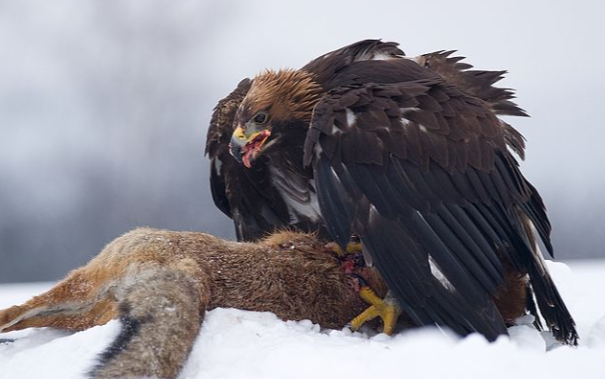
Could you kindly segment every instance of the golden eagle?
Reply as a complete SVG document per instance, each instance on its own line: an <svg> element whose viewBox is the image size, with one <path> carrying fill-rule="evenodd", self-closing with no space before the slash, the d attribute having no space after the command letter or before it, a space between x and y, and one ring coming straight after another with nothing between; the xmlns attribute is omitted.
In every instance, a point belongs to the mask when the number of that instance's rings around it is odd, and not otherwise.
<svg viewBox="0 0 605 379"><path fill-rule="evenodd" d="M551 227L540 195L520 172L514 153L524 158L524 138L497 115L527 116L512 100L513 91L493 86L505 72L473 70L451 51L440 51L409 59L395 43L367 39L320 56L299 70L268 71L240 82L237 88L216 106L208 133L206 152L211 160L211 187L215 204L234 221L239 240L255 240L274 230L286 227L317 232L345 248L353 234L361 238L364 254L379 271L402 309L416 325L443 325L462 335L478 331L491 341L507 332L506 326L513 321L502 310L504 301L536 316L536 327L541 328L539 314L559 341L577 344L576 326L546 268L537 243L537 235L551 255L553 250L550 240Z"/></svg>

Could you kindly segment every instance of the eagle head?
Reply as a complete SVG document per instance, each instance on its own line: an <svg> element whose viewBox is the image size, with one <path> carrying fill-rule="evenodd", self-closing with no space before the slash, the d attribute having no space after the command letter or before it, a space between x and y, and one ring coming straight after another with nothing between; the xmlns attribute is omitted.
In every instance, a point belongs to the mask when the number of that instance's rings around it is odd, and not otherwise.
<svg viewBox="0 0 605 379"><path fill-rule="evenodd" d="M274 147L297 133L292 133L295 129L303 127L305 134L311 119L313 109L325 91L314 79L313 75L307 72L299 70L280 70L278 71L267 71L255 77L250 89L242 101L236 113L234 124L234 130L229 147L231 155L239 162L250 168L255 160L270 147Z"/></svg>

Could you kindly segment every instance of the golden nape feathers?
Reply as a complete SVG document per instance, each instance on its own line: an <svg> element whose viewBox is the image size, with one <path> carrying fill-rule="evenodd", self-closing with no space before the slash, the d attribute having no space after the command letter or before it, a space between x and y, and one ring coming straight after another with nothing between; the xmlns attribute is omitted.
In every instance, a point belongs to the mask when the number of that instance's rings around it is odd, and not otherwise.
<svg viewBox="0 0 605 379"><path fill-rule="evenodd" d="M314 79L313 75L304 71L288 69L281 70L268 70L256 76L250 89L243 102L242 109L251 115L261 111L268 111L273 122L285 121L291 118L298 120L309 122L311 118L313 108L324 94L324 90Z"/></svg>

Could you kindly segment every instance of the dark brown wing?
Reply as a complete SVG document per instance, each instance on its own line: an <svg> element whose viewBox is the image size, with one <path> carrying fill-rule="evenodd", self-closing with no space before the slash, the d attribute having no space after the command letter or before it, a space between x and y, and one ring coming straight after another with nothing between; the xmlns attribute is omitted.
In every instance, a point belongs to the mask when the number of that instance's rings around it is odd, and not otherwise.
<svg viewBox="0 0 605 379"><path fill-rule="evenodd" d="M392 42L383 42L379 40L368 39L354 43L323 55L310 62L300 70L316 74L316 81L325 85L339 72L353 63L372 60L392 58L396 58L404 56L404 52L398 48L398 43Z"/></svg>
<svg viewBox="0 0 605 379"><path fill-rule="evenodd" d="M238 240L258 240L273 230L287 225L290 217L282 199L270 182L268 169L263 159L259 159L253 170L246 168L235 160L229 153L229 142L234 129L233 125L236 111L251 86L252 81L244 78L233 92L219 102L215 108L207 134L206 153L211 160L210 169L211 173L210 180L211 190L214 202L221 211L234 220L235 227Z"/></svg>
<svg viewBox="0 0 605 379"><path fill-rule="evenodd" d="M407 58L397 42L385 42L370 39L357 42L318 57L303 67L302 70L314 73L318 82L328 89L341 85L338 75L341 71L347 69L351 64L372 60L410 60L427 69L423 71L418 69L412 74L418 79L438 76L470 95L484 101L498 115L527 116L527 113L511 100L515 98L513 89L494 87L495 83L502 79L506 71L472 70L472 65L462 61L465 57L451 56L456 50L443 50L425 54L415 58ZM500 125L503 130L506 143L524 160L525 140L521 134L507 123L500 119ZM396 76L398 81L402 81L401 74L401 67L399 67ZM404 71L411 72L413 65L408 64ZM406 62L398 62L399 66L404 66Z"/></svg>
<svg viewBox="0 0 605 379"><path fill-rule="evenodd" d="M417 58L418 63L441 76L447 82L454 85L472 96L485 101L497 115L506 115L528 117L527 113L511 100L515 98L513 89L496 87L493 85L504 78L505 70L494 71L484 70L472 70L472 65L462 61L465 57L451 56L456 50L442 51L444 50L425 54ZM508 124L502 121L501 122L505 138L509 146L523 159L525 144L523 136Z"/></svg>
<svg viewBox="0 0 605 379"><path fill-rule="evenodd" d="M439 74L448 83L452 84L473 96L484 100L493 110L497 115L527 116L527 113L511 100L515 98L514 91L508 88L503 88L495 87L494 84L503 79L506 72L505 70L492 71L486 70L471 70L473 66L465 62L461 62L466 58L457 56L451 56L456 50L440 51L424 54L418 62L426 68Z"/></svg>
<svg viewBox="0 0 605 379"><path fill-rule="evenodd" d="M493 302L493 295L503 280L502 260L507 260L520 272L528 273L542 313L557 336L566 341L576 338L573 321L535 251L525 225L529 222L534 225L548 249L552 249L549 240L550 226L538 194L520 173L516 162L507 149L505 135L494 112L483 102L438 78L412 82L384 84L358 83L334 89L316 106L305 146L305 163L313 165L320 206L328 232L343 246L352 233L358 234L374 263L404 308L417 323L446 325L461 334L480 332L491 340L507 332L504 323Z"/></svg>
<svg viewBox="0 0 605 379"><path fill-rule="evenodd" d="M217 104L213 111L209 127L207 133L205 154L211 159L211 177L210 182L212 195L216 206L226 215L231 218L233 217L230 205L226 195L226 186L224 173L225 169L224 165L230 166L233 160L230 156L229 151L229 142L234 130L233 124L236 112L241 102L250 88L252 81L247 78L241 81L235 90Z"/></svg>

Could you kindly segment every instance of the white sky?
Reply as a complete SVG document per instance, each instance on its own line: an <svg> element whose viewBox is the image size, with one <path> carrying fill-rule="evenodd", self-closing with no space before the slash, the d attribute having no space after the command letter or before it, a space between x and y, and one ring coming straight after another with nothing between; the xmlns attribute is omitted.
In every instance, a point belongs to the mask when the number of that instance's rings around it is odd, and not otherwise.
<svg viewBox="0 0 605 379"><path fill-rule="evenodd" d="M2 243L5 234L23 240L12 231L17 217L26 226L38 225L26 235L51 234L64 245L64 254L92 255L106 242L135 225L201 230L221 235L232 235L230 223L208 204L207 163L202 156L206 125L216 101L231 91L241 78L251 76L266 68L300 67L318 55L364 38L381 38L400 42L408 56L441 49L455 49L477 68L510 70L502 85L517 89L518 102L533 118L509 120L528 139L527 158L522 170L544 196L554 225L554 241L560 256L605 256L599 237L605 224L605 181L602 110L605 97L604 51L605 25L605 1L341 1L289 1L125 0L116 3L99 0L0 0L0 197L19 214L8 216L0 208L0 255L14 254L21 262L26 254L47 259L49 267L57 261L44 245L56 243L48 240L9 251ZM62 222L93 201L103 204L92 225L101 236L93 236L69 227L84 224L74 218L72 224ZM90 245L69 246L76 234L89 241ZM90 181L99 166L103 169L100 181ZM106 187L115 191L97 195L96 190ZM175 174L175 167L187 170Z"/></svg>

